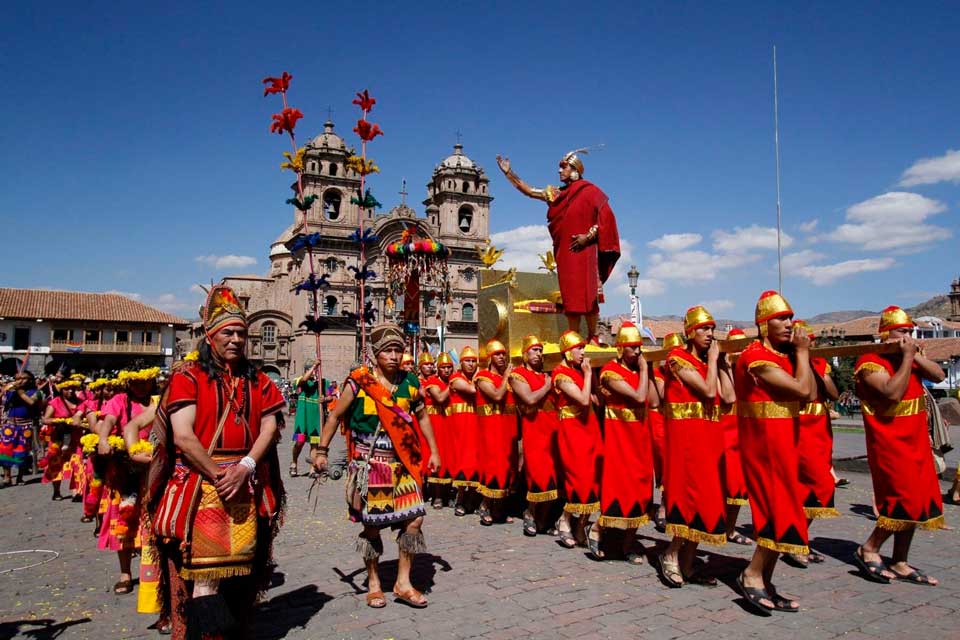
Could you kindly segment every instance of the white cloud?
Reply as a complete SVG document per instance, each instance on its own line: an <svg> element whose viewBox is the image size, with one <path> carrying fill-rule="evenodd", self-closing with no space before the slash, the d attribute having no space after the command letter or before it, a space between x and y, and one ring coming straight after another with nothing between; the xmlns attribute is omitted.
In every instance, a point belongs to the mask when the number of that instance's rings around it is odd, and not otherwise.
<svg viewBox="0 0 960 640"><path fill-rule="evenodd" d="M677 234L666 234L655 240L648 242L648 246L667 252L674 252L683 250L691 247L702 241L702 235L695 233L681 233Z"/></svg>
<svg viewBox="0 0 960 640"><path fill-rule="evenodd" d="M943 182L952 182L960 185L960 150L948 150L943 156L931 158L925 158L918 160L904 172L898 185L906 187Z"/></svg>
<svg viewBox="0 0 960 640"><path fill-rule="evenodd" d="M139 301L142 297L141 294L137 293L126 292L117 290L108 290L103 293L119 295Z"/></svg>
<svg viewBox="0 0 960 640"><path fill-rule="evenodd" d="M727 299L714 299L712 300L705 300L698 303L703 306L715 317L719 314L729 310L735 307L735 303L731 300Z"/></svg>
<svg viewBox="0 0 960 640"><path fill-rule="evenodd" d="M713 247L717 251L725 253L743 253L756 249L765 250L777 248L777 230L773 227L762 227L758 225L754 225L744 228L736 227L732 233L724 230L716 230L712 234L714 241ZM787 233L781 233L781 241L783 248L791 245L793 240Z"/></svg>
<svg viewBox="0 0 960 640"><path fill-rule="evenodd" d="M191 293L203 295L205 296L207 292L206 292L200 284L194 284L190 286L189 290Z"/></svg>
<svg viewBox="0 0 960 640"><path fill-rule="evenodd" d="M650 267L645 275L657 279L692 282L713 280L721 270L732 269L757 261L760 256L747 254L712 254L702 251L684 251L667 255L659 254L652 254L649 259Z"/></svg>
<svg viewBox="0 0 960 640"><path fill-rule="evenodd" d="M166 312L181 314L185 312L189 312L196 313L198 308L197 303L182 300L172 293L164 293L154 298L144 300L144 303Z"/></svg>
<svg viewBox="0 0 960 640"><path fill-rule="evenodd" d="M887 258L850 260L828 265L810 265L802 267L796 270L796 274L809 280L816 285L829 285L838 279L865 272L881 271L891 268L895 263L894 258Z"/></svg>
<svg viewBox="0 0 960 640"><path fill-rule="evenodd" d="M810 233L815 230L818 224L819 220L815 217L814 219L804 222L799 225L799 230L804 233Z"/></svg>
<svg viewBox="0 0 960 640"><path fill-rule="evenodd" d="M807 266L815 262L824 258L824 254L809 249L805 249L798 252L790 253L783 256L782 262L784 271L789 274L802 267Z"/></svg>
<svg viewBox="0 0 960 640"><path fill-rule="evenodd" d="M215 255L199 256L195 258L197 262L211 266L217 269L231 269L244 267L256 264L257 260L254 257L229 254L221 256Z"/></svg>
<svg viewBox="0 0 960 640"><path fill-rule="evenodd" d="M952 236L950 229L924 223L927 217L946 211L946 206L940 202L914 193L904 192L888 192L847 208L846 222L825 236L832 241L859 245L863 250L883 251L887 250L910 251Z"/></svg>
<svg viewBox="0 0 960 640"><path fill-rule="evenodd" d="M537 254L544 254L552 249L552 242L546 225L528 225L492 234L490 240L492 245L504 251L500 262L495 265L495 269L507 269L515 266L520 272L540 272L542 263Z"/></svg>

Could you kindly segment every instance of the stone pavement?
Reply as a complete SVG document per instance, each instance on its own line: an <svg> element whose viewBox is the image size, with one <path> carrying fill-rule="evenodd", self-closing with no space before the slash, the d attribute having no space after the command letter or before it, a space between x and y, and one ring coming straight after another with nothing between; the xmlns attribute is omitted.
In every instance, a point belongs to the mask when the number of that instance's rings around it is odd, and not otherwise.
<svg viewBox="0 0 960 640"><path fill-rule="evenodd" d="M705 551L724 583L713 589L692 586L670 591L659 582L651 565L630 566L617 562L592 563L581 549L564 550L549 537L524 538L519 523L483 528L474 517L456 518L450 509L429 512L425 526L430 553L417 558L413 582L429 592L431 604L426 610L414 610L392 600L378 612L364 606L362 564L353 549L357 528L344 520L342 481L322 485L316 511L307 502L308 478L288 479L289 499L287 521L278 540L276 556L282 576L261 605L256 626L257 638L333 639L554 638L634 638L665 639L768 638L865 640L869 638L960 638L960 567L958 530L917 533L912 560L942 581L936 588L901 583L877 585L857 576L849 556L871 529L869 476L852 468L844 472L852 484L836 493L842 518L818 521L812 526L813 546L827 556L826 563L803 571L780 565L776 580L782 590L801 599L802 613L759 618L745 610L732 586L751 549L734 545ZM0 638L159 638L149 627L154 617L135 614L135 595L117 596L110 591L118 570L114 554L97 551L91 525L80 523L80 504L50 501L50 488L36 481L24 487L0 490L0 552L41 549L58 551L58 558L27 571L7 571L52 557L42 552L0 556ZM383 586L390 588L396 569L396 546L386 544ZM651 558L666 539L648 526L640 531ZM838 451L854 456L861 434L838 434ZM948 524L960 526L960 508L946 506ZM289 459L289 441L281 445L282 460ZM749 523L749 511L744 509L739 522Z"/></svg>

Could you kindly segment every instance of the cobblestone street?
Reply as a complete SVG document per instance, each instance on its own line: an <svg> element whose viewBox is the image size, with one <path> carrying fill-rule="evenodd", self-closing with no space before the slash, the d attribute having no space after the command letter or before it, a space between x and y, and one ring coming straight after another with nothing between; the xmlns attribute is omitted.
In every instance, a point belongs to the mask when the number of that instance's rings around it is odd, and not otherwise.
<svg viewBox="0 0 960 640"><path fill-rule="evenodd" d="M390 599L384 610L366 608L360 559L353 550L357 527L345 521L342 481L322 485L315 513L307 500L308 478L289 479L287 521L275 546L280 576L260 608L256 624L257 638L377 639L440 638L641 638L651 639L782 638L960 638L960 567L958 530L917 533L911 560L942 581L936 588L900 583L877 585L858 576L850 555L870 531L871 482L856 461L838 466L851 484L837 491L837 505L845 517L814 522L811 546L827 556L826 563L802 571L779 564L777 581L782 590L801 600L802 613L759 618L746 611L732 585L752 550L738 545L704 549L722 584L714 589L692 586L672 591L661 584L650 562L667 539L649 526L640 531L649 559L643 566L589 560L582 549L564 550L551 537L523 538L520 523L484 528L475 517L456 518L451 509L429 511L425 528L430 553L417 557L413 583L427 591L431 604L426 610L416 611ZM117 578L116 554L97 551L91 525L80 523L80 504L50 501L50 489L34 477L26 487L0 490L0 552L41 549L57 551L60 557L30 570L9 571L51 557L46 553L0 555L0 638L155 638L154 617L135 613L135 595L116 596L109 590ZM862 455L863 433L837 433L836 459ZM384 591L391 589L396 568L396 546L388 543L384 557ZM947 524L958 525L958 507L946 506ZM956 452L948 456L950 479L957 464ZM289 460L289 441L281 444L281 461ZM749 511L744 508L739 521L749 523Z"/></svg>

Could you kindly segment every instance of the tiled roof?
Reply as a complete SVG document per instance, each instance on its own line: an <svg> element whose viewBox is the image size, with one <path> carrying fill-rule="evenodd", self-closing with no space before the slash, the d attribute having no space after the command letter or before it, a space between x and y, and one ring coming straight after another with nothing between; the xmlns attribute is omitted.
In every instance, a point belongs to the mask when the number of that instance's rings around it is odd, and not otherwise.
<svg viewBox="0 0 960 640"><path fill-rule="evenodd" d="M54 320L75 320L161 324L172 324L179 327L187 326L189 322L181 318L154 308L119 294L23 289L0 288L0 317Z"/></svg>
<svg viewBox="0 0 960 640"><path fill-rule="evenodd" d="M949 360L953 357L960 357L960 338L937 338L922 340L925 356L933 361L941 363Z"/></svg>
<svg viewBox="0 0 960 640"><path fill-rule="evenodd" d="M844 322L812 325L812 329L819 335L822 329L830 330L831 328L844 329L846 336L877 336L880 316L878 315L873 315L854 319ZM942 320L942 328L952 330L960 329L960 323ZM929 321L919 320L917 323L918 327L928 329L933 326Z"/></svg>

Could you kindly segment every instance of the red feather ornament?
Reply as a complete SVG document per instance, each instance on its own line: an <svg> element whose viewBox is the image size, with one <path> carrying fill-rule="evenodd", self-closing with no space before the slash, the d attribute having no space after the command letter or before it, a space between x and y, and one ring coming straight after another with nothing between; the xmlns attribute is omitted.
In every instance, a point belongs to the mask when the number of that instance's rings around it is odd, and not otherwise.
<svg viewBox="0 0 960 640"><path fill-rule="evenodd" d="M372 141L377 135L384 135L384 133L377 124L372 124L365 120L358 120L357 127L353 130L361 139L366 142Z"/></svg>
<svg viewBox="0 0 960 640"><path fill-rule="evenodd" d="M294 108L285 108L281 113L272 115L274 121L271 125L271 132L279 134L286 132L293 134L297 121L303 117L303 113L298 109Z"/></svg>
<svg viewBox="0 0 960 640"><path fill-rule="evenodd" d="M264 89L264 97L270 94L281 93L286 93L293 76L284 70L281 77L268 77L263 80L263 84L271 84Z"/></svg>
<svg viewBox="0 0 960 640"><path fill-rule="evenodd" d="M367 112L371 110L376 101L373 97L369 96L368 90L365 89L362 93L357 92L357 98L352 101L352 103L360 107L362 111Z"/></svg>

